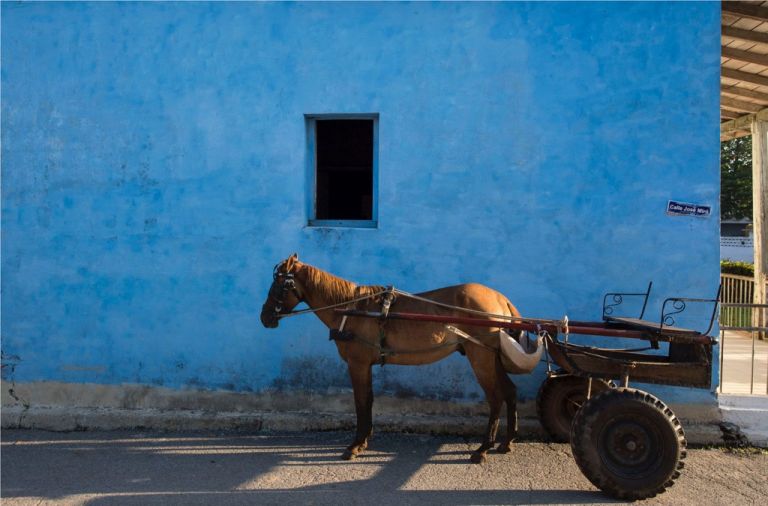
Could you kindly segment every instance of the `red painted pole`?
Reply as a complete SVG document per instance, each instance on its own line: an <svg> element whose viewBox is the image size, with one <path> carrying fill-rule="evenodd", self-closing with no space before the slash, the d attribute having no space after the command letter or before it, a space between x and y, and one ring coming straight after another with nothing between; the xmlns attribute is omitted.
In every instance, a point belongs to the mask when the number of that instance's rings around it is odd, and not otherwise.
<svg viewBox="0 0 768 506"><path fill-rule="evenodd" d="M386 318L402 320L469 325L481 327L497 327L535 332L539 330L545 330L552 335L565 330L557 320L526 320L522 318L514 321L492 320L485 318L457 317L459 316L390 312ZM568 323L568 332L573 334L601 336L647 340L654 340L684 342L703 344L712 344L712 339L705 335L678 335L660 334L650 331L617 328L614 326L610 327L602 322L582 322L574 321ZM356 310L335 310L342 314L353 317L380 318L382 313Z"/></svg>

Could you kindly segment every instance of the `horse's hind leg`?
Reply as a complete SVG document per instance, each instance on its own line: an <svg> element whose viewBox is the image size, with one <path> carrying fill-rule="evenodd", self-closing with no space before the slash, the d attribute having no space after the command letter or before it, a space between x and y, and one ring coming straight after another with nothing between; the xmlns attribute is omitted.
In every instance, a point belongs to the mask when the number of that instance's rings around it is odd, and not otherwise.
<svg viewBox="0 0 768 506"><path fill-rule="evenodd" d="M489 420L484 439L482 443L471 455L470 460L474 463L483 463L486 459L486 454L489 449L493 448L499 424L499 419L502 402L500 399L488 397L488 401L490 408Z"/></svg>
<svg viewBox="0 0 768 506"><path fill-rule="evenodd" d="M355 437L353 441L346 449L342 455L342 459L349 460L354 459L360 453L367 448L368 439L372 433L372 408L373 402L372 379L372 373L370 364L363 364L350 361L348 367L353 388L357 422L357 428Z"/></svg>
<svg viewBox="0 0 768 506"><path fill-rule="evenodd" d="M497 356L496 362L497 380L497 385L501 388L504 399L507 406L507 428L506 437L498 444L497 451L500 453L507 453L511 451L511 444L517 436L518 426L518 421L516 405L517 397L516 385L510 380L500 360Z"/></svg>
<svg viewBox="0 0 768 506"><path fill-rule="evenodd" d="M485 393L490 410L488 424L482 444L471 454L471 462L476 463L485 462L487 450L493 448L499 424L499 418L504 398L497 382L497 373L495 365L496 355L491 351L474 346L464 345L471 365L479 383Z"/></svg>

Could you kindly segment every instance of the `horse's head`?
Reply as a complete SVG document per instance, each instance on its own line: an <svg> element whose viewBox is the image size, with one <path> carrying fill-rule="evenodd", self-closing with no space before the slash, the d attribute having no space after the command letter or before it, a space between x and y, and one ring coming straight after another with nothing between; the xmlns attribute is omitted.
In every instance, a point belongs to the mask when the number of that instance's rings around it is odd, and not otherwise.
<svg viewBox="0 0 768 506"><path fill-rule="evenodd" d="M268 293L267 299L263 305L260 317L262 324L268 328L274 328L278 327L280 316L291 312L294 307L303 301L303 297L297 284L294 276L299 264L298 257L295 253L287 259L276 265L273 272L273 282Z"/></svg>

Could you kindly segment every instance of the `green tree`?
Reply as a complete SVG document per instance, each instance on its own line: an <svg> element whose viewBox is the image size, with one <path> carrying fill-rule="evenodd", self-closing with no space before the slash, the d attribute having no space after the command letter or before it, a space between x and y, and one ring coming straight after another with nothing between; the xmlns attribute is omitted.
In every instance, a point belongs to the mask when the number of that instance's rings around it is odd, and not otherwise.
<svg viewBox="0 0 768 506"><path fill-rule="evenodd" d="M752 218L752 147L751 136L744 136L721 143L721 218L726 219L733 219Z"/></svg>

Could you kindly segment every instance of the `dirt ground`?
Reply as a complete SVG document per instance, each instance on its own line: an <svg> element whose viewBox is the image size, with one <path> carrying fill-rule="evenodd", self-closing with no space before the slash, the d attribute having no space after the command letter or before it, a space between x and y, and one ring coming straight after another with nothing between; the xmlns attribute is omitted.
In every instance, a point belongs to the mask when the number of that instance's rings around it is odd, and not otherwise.
<svg viewBox="0 0 768 506"><path fill-rule="evenodd" d="M447 505L492 504L618 504L595 488L583 477L572 458L569 445L525 441L516 443L512 454L491 454L484 465L469 464L469 453L479 442L462 438L423 435L375 434L370 450L351 463L338 458L351 435L339 432L230 434L202 433L88 432L58 433L8 430L2 432L1 492L3 505L76 504L100 505L203 504L350 504L381 505L432 504ZM765 504L768 497L768 451L754 449L690 448L681 478L665 493L637 504L725 504L730 505Z"/></svg>

